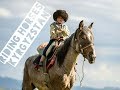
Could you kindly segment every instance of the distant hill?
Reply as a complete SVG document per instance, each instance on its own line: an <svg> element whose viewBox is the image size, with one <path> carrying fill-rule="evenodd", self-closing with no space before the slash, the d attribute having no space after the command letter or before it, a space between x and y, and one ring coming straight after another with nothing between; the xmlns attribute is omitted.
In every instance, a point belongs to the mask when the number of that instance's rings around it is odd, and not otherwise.
<svg viewBox="0 0 120 90"><path fill-rule="evenodd" d="M21 90L22 82L22 81L10 78L6 77L0 77L0 90ZM120 88L108 87L106 87L102 89L93 88L87 87L82 87L82 88L78 86L75 86L75 88L74 86L72 90L120 90Z"/></svg>
<svg viewBox="0 0 120 90"><path fill-rule="evenodd" d="M6 77L0 77L0 90L21 90L21 85L22 81L10 78Z"/></svg>

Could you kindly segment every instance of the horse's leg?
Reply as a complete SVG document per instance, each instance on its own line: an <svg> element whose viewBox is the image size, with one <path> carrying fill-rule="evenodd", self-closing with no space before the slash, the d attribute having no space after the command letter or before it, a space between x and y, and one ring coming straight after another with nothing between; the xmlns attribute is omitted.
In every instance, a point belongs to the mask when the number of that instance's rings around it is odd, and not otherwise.
<svg viewBox="0 0 120 90"><path fill-rule="evenodd" d="M22 86L22 90L33 90L35 88L31 82L30 83L30 79L28 73L28 69L26 63L25 64L24 70L23 81Z"/></svg>

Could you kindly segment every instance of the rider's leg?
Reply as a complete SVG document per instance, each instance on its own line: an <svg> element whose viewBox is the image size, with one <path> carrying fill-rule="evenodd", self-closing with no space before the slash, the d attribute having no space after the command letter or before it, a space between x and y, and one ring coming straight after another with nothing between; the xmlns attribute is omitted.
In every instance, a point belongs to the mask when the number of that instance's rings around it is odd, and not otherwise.
<svg viewBox="0 0 120 90"><path fill-rule="evenodd" d="M50 47L51 47L53 42L54 42L54 40L50 40L48 44L45 48L43 52L43 54L40 60L39 66L40 64L40 67L42 63L40 62L43 62L46 58L48 54L47 52Z"/></svg>
<svg viewBox="0 0 120 90"><path fill-rule="evenodd" d="M43 64L43 62L46 58L43 54L40 60L39 65L42 66Z"/></svg>
<svg viewBox="0 0 120 90"><path fill-rule="evenodd" d="M36 65L35 68L38 69L40 67L38 66L43 66L43 61L47 58L45 57L49 54L47 53L46 53L51 45L55 40L50 40L48 44L45 48L43 52L43 54L40 60L39 65Z"/></svg>
<svg viewBox="0 0 120 90"><path fill-rule="evenodd" d="M54 47L56 42L53 42L49 47L46 52L46 56L48 56L48 55L51 51L53 47L53 45Z"/></svg>

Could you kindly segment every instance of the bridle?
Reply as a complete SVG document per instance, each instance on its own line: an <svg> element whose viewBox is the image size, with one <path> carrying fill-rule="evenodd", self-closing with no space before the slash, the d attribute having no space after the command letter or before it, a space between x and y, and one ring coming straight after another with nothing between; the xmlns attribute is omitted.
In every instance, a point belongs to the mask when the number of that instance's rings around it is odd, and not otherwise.
<svg viewBox="0 0 120 90"><path fill-rule="evenodd" d="M79 48L79 50L78 50L71 45L71 46L73 49L74 50L78 53L81 53L83 56L86 55L83 51L85 49L86 49L91 46L94 46L94 43L91 42L91 43L85 46L82 46L80 43ZM77 39L73 36L74 41L77 42L78 42L78 39Z"/></svg>
<svg viewBox="0 0 120 90"><path fill-rule="evenodd" d="M76 70L76 72L78 76L79 78L81 88L82 86L82 82L84 78L84 68L85 56L86 54L82 51L85 49L86 49L91 46L94 46L94 43L91 43L83 47L82 45L79 45L79 50L78 50L71 45L70 45L73 49L75 52L80 53L82 54L84 58L82 66L82 77L80 81L80 77L78 73L77 72ZM78 42L78 38L77 40L75 37L74 35L72 39L77 42Z"/></svg>
<svg viewBox="0 0 120 90"><path fill-rule="evenodd" d="M82 55L87 55L83 53L83 50L86 49L91 46L95 46L93 45L95 44L92 43L88 44L88 45L81 48L80 49Z"/></svg>

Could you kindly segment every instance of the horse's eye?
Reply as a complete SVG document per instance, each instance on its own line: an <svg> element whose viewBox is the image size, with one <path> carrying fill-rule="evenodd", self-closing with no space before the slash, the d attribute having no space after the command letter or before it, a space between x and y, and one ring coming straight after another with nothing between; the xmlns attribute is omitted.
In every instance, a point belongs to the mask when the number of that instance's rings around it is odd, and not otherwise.
<svg viewBox="0 0 120 90"><path fill-rule="evenodd" d="M80 38L84 40L84 37L82 37Z"/></svg>
<svg viewBox="0 0 120 90"><path fill-rule="evenodd" d="M80 38L82 39L86 39L86 35L83 35L84 36Z"/></svg>

